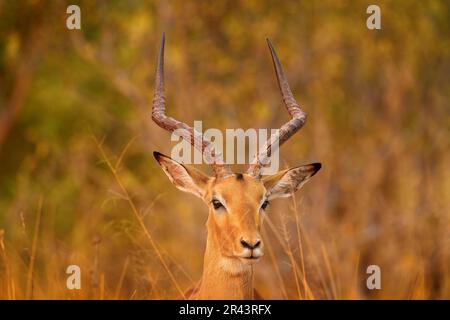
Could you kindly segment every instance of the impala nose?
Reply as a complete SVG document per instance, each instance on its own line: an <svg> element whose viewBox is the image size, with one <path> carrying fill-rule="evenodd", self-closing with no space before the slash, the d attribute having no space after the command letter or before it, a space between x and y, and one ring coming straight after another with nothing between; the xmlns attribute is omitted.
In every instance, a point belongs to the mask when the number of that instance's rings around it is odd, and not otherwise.
<svg viewBox="0 0 450 320"><path fill-rule="evenodd" d="M241 238L240 242L243 247L251 250L255 249L259 247L261 243L260 239L255 239L257 240L252 242L243 238Z"/></svg>

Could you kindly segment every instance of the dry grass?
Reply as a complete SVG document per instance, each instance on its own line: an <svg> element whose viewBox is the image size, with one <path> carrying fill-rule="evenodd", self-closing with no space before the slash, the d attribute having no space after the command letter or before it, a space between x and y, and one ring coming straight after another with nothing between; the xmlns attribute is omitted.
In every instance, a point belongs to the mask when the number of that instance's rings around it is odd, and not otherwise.
<svg viewBox="0 0 450 320"><path fill-rule="evenodd" d="M168 240L161 232L155 237L151 232L153 220L163 212L153 207L145 209L149 205L135 203L124 181L129 172L117 165L113 165L101 142L95 141L101 163L105 164L118 188L108 196L114 208L120 206L122 214L134 217L118 229L106 227L89 242L86 237L72 239L70 246L59 244L52 226L49 210L41 196L38 200L34 226L26 219L17 219L17 229L21 230L21 246L8 241L3 229L0 234L1 267L4 272L0 273L1 299L153 299L183 297L183 289L191 285L201 272L201 264L193 259L201 259L202 247L190 246L185 231L175 234L173 241L186 244L182 247L163 244ZM445 269L448 264L446 252L429 253L433 248L426 249L419 255L413 255L409 252L397 252L397 259L388 261L389 248L383 246L379 249L348 241L349 234L342 231L352 226L339 226L325 220L314 221L318 225L311 227L312 213L304 213L303 196L299 195L290 203L275 202L264 227L267 255L261 264L256 266L256 287L268 298L300 299L429 298L445 298L449 279ZM368 262L381 265L383 289L377 293L365 289L365 269ZM65 288L66 276L64 272L70 262L80 265L83 272L82 291L72 291ZM107 226L111 221L92 223L90 217L80 217L76 227L81 230L98 229L102 223ZM116 250L114 237L126 236L130 242L128 248ZM392 248L403 244L390 242L398 234L387 234L387 241ZM175 248L182 250L191 259L180 258ZM434 277L438 277L440 285L438 289L432 285ZM117 159L123 160L127 154L123 151ZM396 291L388 291L384 288L392 288L396 282ZM28 229L33 229L32 238L28 238ZM425 236L432 235L431 230L425 229ZM424 268L430 268L439 274L431 273ZM202 225L193 229L201 233ZM174 218L167 214L160 218ZM414 228L422 228L419 222ZM320 230L326 233L321 237ZM402 271L398 278L397 270ZM122 202L128 204L124 208ZM124 217L112 218L120 220ZM180 220L183 213L179 213Z"/></svg>
<svg viewBox="0 0 450 320"><path fill-rule="evenodd" d="M61 17L65 3L56 1L0 1L1 38L0 53L0 123L8 124L1 127L0 156L0 299L160 299L180 297L201 275L205 235L206 209L201 201L174 188L150 155L154 149L169 155L173 145L169 135L151 122L150 109L155 58L161 31L167 31L166 78L168 113L189 123L202 119L204 128L276 128L286 120L264 39L270 36L283 63L294 94L308 114L308 122L302 130L280 149L283 167L321 161L323 168L292 200L273 200L264 229L266 255L254 269L256 289L267 299L450 299L450 139L449 130L450 72L449 1L381 1L383 30L370 32L364 25L366 1L285 1L199 2L176 1L153 3L140 1L124 2L80 1L84 11L82 32L68 34ZM366 290L366 268L373 263L382 269L382 290ZM66 289L66 268L73 263L82 269L82 290ZM106 137L98 144L92 137Z"/></svg>

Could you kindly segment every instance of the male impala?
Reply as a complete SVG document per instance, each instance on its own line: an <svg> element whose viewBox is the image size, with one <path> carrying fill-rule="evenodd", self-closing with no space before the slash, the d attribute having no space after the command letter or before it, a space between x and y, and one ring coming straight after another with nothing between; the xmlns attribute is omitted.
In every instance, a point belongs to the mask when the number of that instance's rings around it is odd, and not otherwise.
<svg viewBox="0 0 450 320"><path fill-rule="evenodd" d="M267 158L272 150L286 141L303 126L306 120L306 115L295 100L286 79L276 53L268 39L268 44L271 54L283 100L291 119L280 128L279 134L271 137L257 154L246 173L233 173L214 150L212 143L206 140L196 141L200 135L188 125L165 115L164 77L164 47L165 39L163 34L158 60L152 114L152 119L162 128L172 132L176 130L183 138L201 151L204 157L208 157L215 175L214 177L209 177L194 168L185 166L162 154L154 151L154 156L172 183L179 189L193 194L199 197L207 204L209 211L207 226L208 231L204 263L203 275L198 285L185 292L188 299L255 299L255 293L253 287L253 271L252 266L263 254L263 242L260 231L266 208L271 200L280 197L289 197L322 167L320 162L291 168L270 176L262 177Z"/></svg>

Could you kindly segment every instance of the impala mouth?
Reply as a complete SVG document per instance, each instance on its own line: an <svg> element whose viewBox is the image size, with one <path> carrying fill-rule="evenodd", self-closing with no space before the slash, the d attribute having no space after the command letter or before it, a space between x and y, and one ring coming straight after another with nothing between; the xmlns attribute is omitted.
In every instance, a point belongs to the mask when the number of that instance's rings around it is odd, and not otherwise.
<svg viewBox="0 0 450 320"><path fill-rule="evenodd" d="M259 257L251 256L247 257L239 257L240 261L245 265L251 265L257 263L259 261Z"/></svg>
<svg viewBox="0 0 450 320"><path fill-rule="evenodd" d="M237 255L238 258L245 263L253 263L258 261L262 255L261 253L256 254L258 255L253 255L253 251L250 255L246 254L243 254Z"/></svg>

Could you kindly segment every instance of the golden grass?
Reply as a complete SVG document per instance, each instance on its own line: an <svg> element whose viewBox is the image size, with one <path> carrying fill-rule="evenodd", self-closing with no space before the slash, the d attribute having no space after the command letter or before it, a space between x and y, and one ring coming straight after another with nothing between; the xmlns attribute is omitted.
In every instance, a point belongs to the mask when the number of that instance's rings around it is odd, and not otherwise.
<svg viewBox="0 0 450 320"><path fill-rule="evenodd" d="M309 115L307 125L280 149L281 162L292 166L313 162L323 162L322 170L290 200L272 201L264 228L266 255L254 269L256 289L267 299L450 299L450 198L449 73L448 0L381 2L383 29L369 32L364 23L366 2L306 1L281 2L275 6L262 0L221 6L177 0L158 5L141 2L130 5L82 2L90 11L81 32L70 33L59 27L64 5L57 2L4 2L1 57L0 101L7 108L22 103L10 131L0 142L0 299L162 299L178 297L201 276L205 234L206 209L202 202L174 188L151 156L153 149L168 154L174 145L169 135L150 120L150 110L154 64L162 26L167 26L166 78L167 113L185 121L204 120L204 128L276 128L288 118L281 101L264 37L271 37L284 66L294 94ZM73 263L82 269L82 290L66 289L66 268ZM366 267L372 264L381 266L382 290L366 289ZM41 42L37 67L27 71L26 91L17 67L35 61L34 50L25 50ZM24 10L31 13L19 30L16 25ZM100 144L91 138L105 136Z"/></svg>
<svg viewBox="0 0 450 320"><path fill-rule="evenodd" d="M29 261L28 271L27 278L26 297L29 299L33 299L33 283L34 265L36 257L37 249L39 234L41 220L43 201L42 196L39 200L35 224L33 240L32 245L31 255Z"/></svg>
<svg viewBox="0 0 450 320"><path fill-rule="evenodd" d="M45 219L41 221L44 206L42 196L38 202L30 253L25 264L17 251L17 246L5 241L6 236L3 230L0 235L0 245L2 261L1 285L0 298L5 299L25 298L30 299L52 298L67 299L93 298L100 299L173 298L177 296L183 297L183 289L196 281L184 268L192 266L192 261L177 262L167 253L163 254L156 241L145 224L151 222L151 217L145 222L117 170L108 158L102 144L96 141L101 158L110 171L122 194L120 198L128 204L129 209L138 223L140 233L145 237L135 245L144 248L148 246L152 249L164 272L168 275L171 285L164 280L157 278L164 278L154 263L149 265L149 272L153 273L152 288L146 293L134 286L146 277L141 274L136 274L136 266L132 264L139 264L135 257L130 257L126 251L118 252L119 261L124 261L115 268L118 272L117 277L108 276L106 269L99 266L113 261L102 261L102 259L112 259L102 254L102 241L95 244L94 262L97 270L92 270L97 281L85 281L87 275L83 275L83 289L79 292L74 292L64 288L66 276L63 272L68 257L53 256L40 249L54 239L40 237L40 228L47 228L40 225L50 223ZM264 227L264 236L266 240L267 261L255 267L256 273L261 268L274 270L264 275L272 273L274 278L265 283L262 275L257 274L256 288L262 287L265 295L270 297L270 281L277 285L281 299L334 299L349 298L356 299L365 298L361 294L361 287L364 283L364 275L359 272L361 259L359 253L353 258L354 263L349 273L349 281L341 287L341 268L332 257L336 255L332 243L317 241L313 244L310 238L313 231L306 231L303 223L304 217L299 211L295 199L289 214L280 212L268 218ZM416 274L406 275L408 286L404 298L413 299L427 297L424 284L427 280L423 271ZM202 248L185 248L191 251L198 251L196 255L201 258ZM50 273L58 273L51 282L46 280ZM49 270L46 259L56 259ZM285 267L286 262L290 268L288 273ZM36 261L40 271L36 273ZM86 261L83 265L88 266L90 262ZM201 267L196 273L198 278ZM150 212L148 216L153 217ZM184 238L180 236L179 241Z"/></svg>
<svg viewBox="0 0 450 320"><path fill-rule="evenodd" d="M140 214L128 192L128 191L122 182L117 172L117 169L119 165L121 160L127 149L131 144L133 140L129 142L122 152L120 157L115 166L113 166L107 157L101 143L95 140L97 146L100 152L103 159L107 165L124 195L125 198L129 204L132 211L135 217L139 223L151 246L173 283L176 288L183 299L185 299L184 291L181 288L177 281L172 272L169 268L155 242L153 238L149 232ZM103 289L101 297L103 298ZM104 276L102 279L104 284Z"/></svg>

